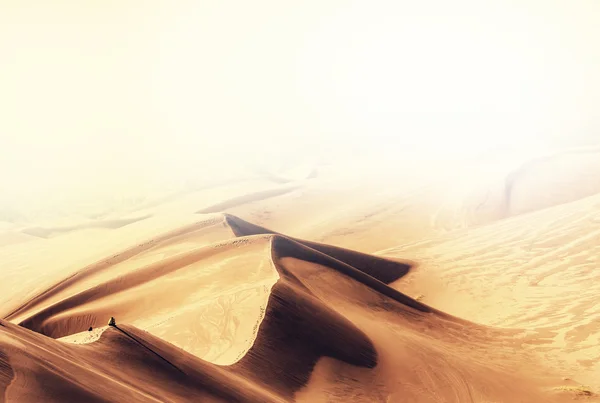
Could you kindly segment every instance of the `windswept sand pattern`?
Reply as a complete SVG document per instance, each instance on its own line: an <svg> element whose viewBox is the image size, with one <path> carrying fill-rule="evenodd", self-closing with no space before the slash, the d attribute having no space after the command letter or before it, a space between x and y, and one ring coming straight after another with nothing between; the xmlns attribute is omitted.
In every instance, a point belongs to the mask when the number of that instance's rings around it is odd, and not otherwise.
<svg viewBox="0 0 600 403"><path fill-rule="evenodd" d="M0 403L600 403L600 0L568 1L342 1L33 1L4 1L0 7L0 280Z"/></svg>
<svg viewBox="0 0 600 403"><path fill-rule="evenodd" d="M400 256L412 258L420 262L419 268L410 274L405 282L396 282L393 287L415 295L425 294L424 301L447 312L487 325L527 330L523 342L551 357L561 356L565 362L558 364L570 376L574 374L599 389L598 381L600 355L596 347L600 341L600 309L597 304L600 287L597 278L600 261L600 196L593 196L579 201L516 217L478 228L454 232L430 241L417 243L381 252L385 256ZM495 304L502 304L502 309L494 309Z"/></svg>
<svg viewBox="0 0 600 403"><path fill-rule="evenodd" d="M233 227L233 233L244 227L250 235L218 242L170 257L160 254L158 262L144 266L145 259L139 255L150 253L154 256L161 247L168 248L171 244L171 237L180 237L183 233L193 237L197 232L185 230L168 234L148 243L134 248L135 254L129 251L119 255L114 259L85 269L54 288L51 292L40 295L35 301L15 311L9 318L27 317L19 322L24 326L56 338L79 332L100 325L107 320L107 316L95 316L93 312L101 307L103 313L113 305L114 314L126 320L135 318L135 323L144 323L146 328L183 347L190 345L182 335L179 326L185 323L203 323L202 327L186 326L188 337L203 340L207 343L194 343L204 347L216 344L206 332L211 332L212 316L221 312L231 312L232 307L250 305L248 299L266 297L264 289L268 290L276 277L269 260L259 259L270 259L267 249L271 247L272 239L268 230L257 227L231 216L225 216L222 223ZM367 255L315 243L316 248L326 251L344 261L332 260L333 267L339 266L352 276L376 287L384 286L375 279L348 265L345 261L388 282L398 279L408 271L409 265L371 257L378 265L370 263ZM157 311L148 316L154 304L147 302L141 308L132 303L123 304L135 294L138 299L147 295L156 298L171 290L157 288L164 280L175 281L179 278L186 279L186 283L178 286L178 294L169 298L161 297L163 311L170 305L165 302L171 298L173 305L183 305L187 307L165 317ZM223 332L223 324L226 330L234 324L226 315L215 324L215 331L219 331L221 339L233 344L235 337ZM420 309L427 308L387 287L383 291ZM328 256L316 251L303 257L317 262ZM165 327L177 328L179 342L175 342L165 331ZM123 295L117 299L118 305L102 302L107 296ZM222 227L213 220L192 227L203 229L205 225ZM243 258L243 265L250 265L254 272L244 271L243 266L234 263ZM128 262L134 269L125 275L123 262ZM218 262L227 260L228 277ZM230 279L226 281L216 282L214 275ZM195 277L199 278L200 284L189 281ZM258 251L264 257L253 258ZM42 304L46 307L40 310L34 308ZM219 270L212 275L211 266ZM35 312L30 316L26 314L27 310ZM196 273L194 277L184 273ZM210 309L217 310L211 316ZM235 325L231 330L235 333L237 329ZM243 284L251 283L250 289ZM67 319L62 318L71 311ZM202 282L210 284L203 287ZM213 300L207 295L214 295ZM241 280L234 279L239 275Z"/></svg>
<svg viewBox="0 0 600 403"><path fill-rule="evenodd" d="M74 396L85 401L188 401L192 399L210 401L284 402L403 401L435 402L494 401L559 401L562 395L552 390L553 380L543 371L527 370L519 363L527 354L512 337L512 333L483 328L442 313L386 285L410 275L411 263L372 256L333 246L290 238L230 215L218 215L213 218L158 237L84 269L14 311L10 318L23 326L2 322L0 345L4 377L19 380L5 387L4 396L8 401L60 401L63 396ZM86 328L103 326L111 315L116 317L119 326L85 336ZM46 391L44 384L51 381L54 387ZM41 370L36 360L48 363Z"/></svg>
<svg viewBox="0 0 600 403"><path fill-rule="evenodd" d="M82 237L126 234L105 253L61 273L56 267L44 278L48 286L26 295L9 295L3 300L0 333L0 395L8 402L75 401L354 402L564 402L577 398L598 401L598 352L600 312L596 307L595 275L600 242L600 196L581 195L581 200L507 218L500 168L491 185L482 177L454 188L444 181L411 184L409 191L386 189L358 198L337 211L312 211L355 194L356 186L335 194L326 190L331 183L322 178L254 191L234 186L220 204L213 193L203 200L200 193L156 207L147 219ZM77 232L24 241L41 245L74 242ZM412 241L374 254L363 253L382 245L401 244L399 239ZM293 237L265 222L315 237ZM28 252L26 246L6 246L4 256L11 257L10 251ZM241 219L235 212L245 212L260 222ZM117 318L117 328L105 327L110 317ZM12 284L19 284L18 270L14 268Z"/></svg>
<svg viewBox="0 0 600 403"><path fill-rule="evenodd" d="M113 269L116 265L138 257L141 253L151 251L156 245L167 244L177 241L179 237L199 231L216 224L220 222L218 219L212 218L171 232L141 244L131 247L80 270L39 295L33 298L23 306L7 314L6 317L10 319L25 309L31 308L47 300L71 285L101 273L105 271ZM157 258L151 260L159 260L164 255L161 255Z"/></svg>

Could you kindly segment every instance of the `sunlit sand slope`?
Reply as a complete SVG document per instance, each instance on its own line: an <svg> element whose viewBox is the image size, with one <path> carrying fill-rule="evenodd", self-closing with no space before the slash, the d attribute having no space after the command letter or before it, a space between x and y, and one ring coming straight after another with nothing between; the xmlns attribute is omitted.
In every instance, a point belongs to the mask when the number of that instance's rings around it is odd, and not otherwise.
<svg viewBox="0 0 600 403"><path fill-rule="evenodd" d="M316 175L284 175L185 192L172 197L146 202L137 210L88 220L38 224L16 221L3 223L0 256L4 272L0 295L0 399L11 402L68 401L369 402L563 402L578 398L596 402L600 378L596 273L600 201L592 174L582 186L570 186L568 196L553 191L561 175L549 178L546 172L560 168L564 179L596 170L596 159L586 152L575 160L566 154L524 163L489 166L478 174L468 175L469 167L447 167L442 174L425 181L405 175L383 175L367 185L353 177L346 181L322 168ZM105 327L110 317L117 318L117 328Z"/></svg>
<svg viewBox="0 0 600 403"><path fill-rule="evenodd" d="M3 320L0 330L0 382L6 401L64 401L73 397L85 401L226 401L383 402L546 401L563 401L566 392L552 389L565 383L560 378L536 367L534 357L522 349L512 333L481 327L444 314L386 285L410 275L410 263L376 257L336 247L286 237L230 215L219 215L164 234L82 269L7 314L9 321L22 324L21 328ZM86 341L81 332L104 325L110 316L116 316L118 328L99 331Z"/></svg>
<svg viewBox="0 0 600 403"><path fill-rule="evenodd" d="M556 368L560 368L565 377L574 377L600 390L600 365L600 308L598 304L600 284L597 280L600 250L600 194L573 202L514 217L477 228L455 231L433 239L406 245L381 252L382 256L401 256L419 261L421 265L400 281L393 284L394 288L421 297L424 302L450 313L483 324L509 328L524 329L522 340L529 348L540 353Z"/></svg>

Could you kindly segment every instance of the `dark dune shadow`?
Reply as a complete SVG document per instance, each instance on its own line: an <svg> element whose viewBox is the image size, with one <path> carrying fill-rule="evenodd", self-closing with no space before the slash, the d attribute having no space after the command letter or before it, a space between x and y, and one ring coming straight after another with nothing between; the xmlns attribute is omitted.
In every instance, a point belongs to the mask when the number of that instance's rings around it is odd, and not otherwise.
<svg viewBox="0 0 600 403"><path fill-rule="evenodd" d="M291 257L329 267L355 280L388 297L396 301L422 312L431 312L435 311L428 306L419 302L392 288L367 272L347 263L353 261L354 256L347 257L343 253L344 250L339 250L338 257L341 259L336 259L328 255L317 250L312 249L295 240L280 236L276 236L273 240L273 258L280 273L284 275L288 275L292 274L283 265L279 264L279 260L284 257ZM380 262L386 259L377 258L373 265L376 266ZM365 266L369 268L367 260L361 260L361 263L365 263Z"/></svg>
<svg viewBox="0 0 600 403"><path fill-rule="evenodd" d="M258 383L267 385L279 394L289 398L308 382L314 366L321 357L327 356L360 367L373 368L377 362L377 353L372 343L361 330L312 295L305 289L296 285L292 281L285 279L280 281L272 288L264 319L260 325L259 333L253 346L242 359L231 367L232 371Z"/></svg>
<svg viewBox="0 0 600 403"><path fill-rule="evenodd" d="M380 258L376 256L334 246L308 241L286 236L274 231L252 224L232 215L225 214L225 221L232 229L236 236L244 236L266 234L281 235L294 241L331 257L349 265L365 273L386 284L392 283L407 274L410 269L416 265L411 262Z"/></svg>

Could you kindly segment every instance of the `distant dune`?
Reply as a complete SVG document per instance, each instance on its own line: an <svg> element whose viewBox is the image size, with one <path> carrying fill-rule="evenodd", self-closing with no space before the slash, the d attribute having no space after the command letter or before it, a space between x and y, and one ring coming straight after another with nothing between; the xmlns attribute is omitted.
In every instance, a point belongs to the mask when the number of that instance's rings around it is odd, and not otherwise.
<svg viewBox="0 0 600 403"><path fill-rule="evenodd" d="M3 321L1 339L5 398L20 401L58 401L74 397L91 401L142 401L201 398L211 401L319 401L324 394L337 401L370 401L370 395L381 401L398 401L402 395L410 400L432 401L440 387L457 401L464 401L474 394L491 399L520 398L554 400L554 394L542 391L547 381L541 373L526 381L514 375L523 368L514 358L507 360L501 351L520 351L503 332L491 331L443 314L385 285L409 273L410 265L322 244L291 239L227 214L171 232L80 271L6 316L21 323L22 329ZM146 327L148 334L126 324L103 332L98 341L76 346L53 340L42 335L60 338L104 325L110 316ZM243 332L238 328L248 311L238 312L234 301L245 296L245 290L256 287L268 290L266 304L253 314L257 324ZM213 325L225 330L233 326L233 338L243 337L244 343L222 344L218 355L206 350L208 339L199 336ZM188 311L194 305L211 303L226 308L225 322L215 323L210 315ZM228 366L215 366L160 340L156 335L199 356L230 357ZM197 245L191 252L181 253L168 249L192 241ZM215 281L226 281L231 290L213 290ZM444 368L434 384L429 384L434 368ZM198 333L181 337L181 330L191 325ZM218 268L224 260L231 269L230 275ZM243 268L262 267L265 262L263 275ZM230 305L223 305L228 292L235 298ZM69 368L81 368L74 379ZM238 255L245 264L231 264ZM54 387L43 388L50 381Z"/></svg>
<svg viewBox="0 0 600 403"><path fill-rule="evenodd" d="M576 149L557 151L532 158L514 156L504 161L500 160L481 161L458 168L448 167L447 181L435 185L438 201L435 213L432 220L432 226L443 231L448 231L488 224L511 217L574 201L600 193L600 147L587 147Z"/></svg>
<svg viewBox="0 0 600 403"><path fill-rule="evenodd" d="M57 234L65 233L84 229L95 228L100 228L115 229L148 218L149 214L143 216L130 218L109 220L93 220L89 222L81 224L68 226L46 227L29 227L22 230L23 233L29 235L43 238L47 238Z"/></svg>
<svg viewBox="0 0 600 403"><path fill-rule="evenodd" d="M288 193L296 189L292 187L290 188L285 188L261 191L230 199L230 200L223 201L217 204L198 211L197 214L204 214L217 213L241 205L258 201Z"/></svg>
<svg viewBox="0 0 600 403"><path fill-rule="evenodd" d="M4 231L0 232L0 249L2 247L19 243L23 243L28 241L35 237L31 235L25 234L19 231L10 230L8 231Z"/></svg>
<svg viewBox="0 0 600 403"><path fill-rule="evenodd" d="M521 167L510 174L506 180L506 197L508 215L516 215L573 201L596 194L600 192L600 148L586 148L562 152L527 162Z"/></svg>

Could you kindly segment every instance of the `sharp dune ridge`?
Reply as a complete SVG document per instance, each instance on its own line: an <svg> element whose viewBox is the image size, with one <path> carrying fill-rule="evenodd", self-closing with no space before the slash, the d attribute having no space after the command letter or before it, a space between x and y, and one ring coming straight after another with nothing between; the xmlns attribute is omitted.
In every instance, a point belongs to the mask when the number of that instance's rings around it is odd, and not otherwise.
<svg viewBox="0 0 600 403"><path fill-rule="evenodd" d="M0 337L0 359L5 399L21 401L60 401L68 396L87 401L228 401L261 402L312 401L324 393L334 401L401 401L403 395L409 401L435 401L433 395L422 399L434 372L429 359L442 365L446 374L434 382L453 391L454 401L481 401L472 396L488 397L503 396L504 390L515 382L516 361L505 356L510 351L519 354L516 346L507 345L503 333L446 315L388 286L409 273L411 263L368 255L338 247L287 237L225 213L157 237L81 270L12 312L8 318L19 319L20 327L3 321ZM234 255L253 257L270 268L272 279L264 312L258 315L255 330L248 335L247 345L230 364L217 366L169 343L169 331L161 338L133 326L120 324L103 332L99 340L83 345L74 345L55 340L105 323L110 315L129 321L151 313L152 307L136 306L135 299L115 305L107 301L133 293L143 300L145 294L157 296L155 287L143 288L162 279L162 286L184 294L181 281L190 282L187 278L168 277L191 267L203 272L202 264L213 259L228 261ZM544 376L540 374L526 387L516 389L522 399L554 398L543 394ZM179 242L190 240L199 242L197 248L165 257L161 250L172 247L175 237ZM346 392L336 391L339 381L332 380L324 385L314 378L316 373L325 373L325 380L337 374L349 379ZM161 255L158 261L137 267L134 262L148 253ZM214 230L226 238L216 242L206 233ZM459 358L469 352L480 357L465 363ZM126 272L112 270L130 260L132 264ZM246 276L243 264L235 275ZM45 390L46 382L52 382L53 388ZM171 296L178 305L180 296ZM173 335L174 344L182 342ZM27 379L26 386L19 379Z"/></svg>
<svg viewBox="0 0 600 403"><path fill-rule="evenodd" d="M270 234L282 236L330 257L346 263L384 283L390 283L407 274L409 269L415 265L415 263L396 259L384 259L355 251L324 244L287 237L274 231L253 224L243 220L230 214L224 214L224 220L236 236L246 236L253 235Z"/></svg>
<svg viewBox="0 0 600 403"><path fill-rule="evenodd" d="M343 261L329 257L322 253L279 235L270 235L271 252L275 259L273 263L281 278L271 290L264 321L260 324L260 335L248 353L237 363L231 367L233 373L238 372L259 385L270 385L276 393L288 399L307 382L314 366L320 357L327 356L357 366L372 368L377 364L377 353L371 341L353 324L311 293L299 277L279 262L282 257L304 258L315 263L326 264L368 285L387 288L384 284L343 262L353 263L357 256L359 265L368 265L367 256L349 251L346 256L342 248L335 248L336 256ZM56 338L83 331L88 325L95 326L100 322L91 315L73 318L64 314L70 310L94 301L136 286L141 281L151 281L159 276L201 259L208 253L217 253L224 247L229 248L240 246L236 239L228 242L222 242L142 268L64 299L39 311L20 323L22 327ZM370 266L376 267L378 263L385 262L388 270L387 280L397 279L407 272L408 265L373 257ZM59 286L68 288L73 282L80 280L106 266L106 261L104 266L93 266L82 271ZM50 295L46 293L38 297L35 302L14 312L21 314L43 303ZM232 216L222 217L227 224L235 223L236 228L251 225ZM151 244L155 245L168 241L169 236L179 236L188 230L168 234ZM116 263L135 255L130 250L111 261ZM259 238L268 231L261 228ZM139 245L137 253L148 245ZM415 300L414 305L424 310ZM124 334L129 335L128 330L121 330ZM64 291L57 286L54 291ZM249 238L256 238L253 233ZM401 294L389 289L394 294ZM208 225L215 224L209 220ZM197 224L194 228L203 227Z"/></svg>
<svg viewBox="0 0 600 403"><path fill-rule="evenodd" d="M81 317L68 317L75 327L65 326L65 320L54 321L53 318L66 312L114 294L120 293L191 265L213 255L225 252L251 242L269 242L273 263L278 261L282 257L294 257L333 268L387 296L418 310L430 312L430 308L385 285L382 280L388 283L397 280L408 272L410 266L406 263L384 259L340 248L298 240L292 240L268 230L251 224L231 215L224 215L222 222L230 227L237 238L211 244L140 267L128 273L120 273L111 279L64 298L40 310L34 310L57 293L68 292L70 287L90 276L133 257L142 252L161 245L168 245L171 237L177 237L213 225L219 221L209 220L183 230L169 233L124 252L110 259L84 269L23 306L12 312L7 318L26 315L26 319L20 321L20 325L52 337L59 338L85 330L89 326L101 325L105 318L96 318L88 313ZM279 265L274 264L279 276L294 276ZM242 236L241 227L247 230ZM33 312L29 317L26 312Z"/></svg>
<svg viewBox="0 0 600 403"><path fill-rule="evenodd" d="M63 401L85 396L86 401L133 401L137 402L182 401L193 399L218 402L237 401L259 401L272 402L283 401L218 366L199 359L132 327L124 325L106 330L100 340L88 345L75 345L59 342L4 322L1 336L2 346L10 355L10 361L18 361L26 365L17 366L10 385L4 392L5 398L20 401L34 401L38 398L48 401ZM29 390L20 390L15 387L19 378L27 382ZM161 385L171 385L173 389L170 393L162 390ZM17 346L3 343L8 335L12 343L17 342ZM35 363L45 362L44 366ZM52 385L50 390L45 388Z"/></svg>
<svg viewBox="0 0 600 403"><path fill-rule="evenodd" d="M67 278L33 298L24 305L8 313L5 317L10 319L27 309L31 309L40 304L57 293L68 287L72 284L85 278L107 269L113 265L123 262L137 255L164 243L172 242L180 236L192 233L210 226L217 224L220 220L212 218L191 225L168 233L143 243L124 250L110 257L95 263L76 272Z"/></svg>
<svg viewBox="0 0 600 403"><path fill-rule="evenodd" d="M169 209L182 208L180 215L169 215L164 207L146 211L149 218L102 230L120 237L105 254L83 259L71 272L55 270L45 278L47 286L16 297L8 288L0 319L0 401L15 402L187 402L469 402L566 402L575 399L598 401L593 343L597 338L594 277L599 197L591 186L574 186L568 200L552 191L558 179L543 175L547 167L562 167L565 178L595 167L595 150L575 152L589 157L581 165L565 156L538 159L485 182L479 178L456 189L446 183L416 184L414 191L386 190L349 204L342 213L318 210L323 206L339 206L353 191L328 193L325 173L308 181L287 181L278 188L270 181L263 191L233 188L221 203L195 195L183 201L170 200ZM71 230L24 242L39 245L73 242ZM161 216L174 223L148 233ZM395 233L410 240L389 248ZM547 197L540 201L531 194L542 190ZM116 326L105 326L110 317L116 317ZM1 256L11 257L9 244ZM529 182L540 186L531 192ZM22 244L13 250L28 251ZM378 240L381 230L390 232ZM198 210L197 199L206 207Z"/></svg>

